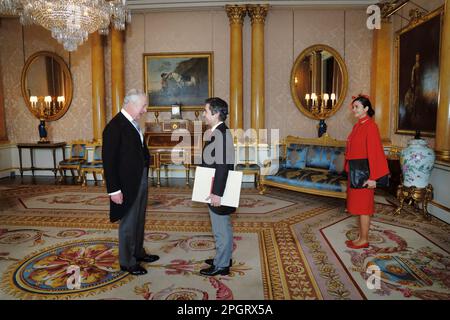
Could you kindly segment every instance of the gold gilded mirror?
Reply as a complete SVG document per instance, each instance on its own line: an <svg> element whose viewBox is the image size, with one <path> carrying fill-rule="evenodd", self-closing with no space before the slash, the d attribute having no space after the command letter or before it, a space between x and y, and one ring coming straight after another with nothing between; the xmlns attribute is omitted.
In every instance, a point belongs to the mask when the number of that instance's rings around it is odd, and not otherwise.
<svg viewBox="0 0 450 320"><path fill-rule="evenodd" d="M50 121L59 120L67 111L71 103L72 97L72 79L70 71L63 59L54 53L45 51L41 51L35 53L28 58L23 69L21 79L21 84L22 94L29 109L36 118Z"/></svg>
<svg viewBox="0 0 450 320"><path fill-rule="evenodd" d="M330 47L325 45L315 45L305 49L297 58L292 69L290 82L292 97L298 109L307 116L313 119L325 119L331 117L341 106L345 98L348 86L348 76L347 69L343 60L337 51Z"/></svg>

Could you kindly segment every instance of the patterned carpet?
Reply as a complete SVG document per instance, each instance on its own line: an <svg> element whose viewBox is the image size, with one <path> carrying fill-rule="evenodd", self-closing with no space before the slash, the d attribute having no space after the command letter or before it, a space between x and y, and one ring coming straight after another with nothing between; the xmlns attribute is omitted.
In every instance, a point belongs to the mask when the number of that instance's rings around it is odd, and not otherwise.
<svg viewBox="0 0 450 320"><path fill-rule="evenodd" d="M375 220L371 229L371 247L363 250L348 250L344 244L345 240L357 237L357 220L344 212L344 201L270 188L266 195L260 195L253 189L242 189L241 206L233 217L234 239L233 264L230 275L209 278L199 275L199 269L206 267L203 260L214 256L214 244L206 206L190 202L191 188L150 188L145 238L146 250L161 257L156 263L145 264L149 274L137 277L120 271L118 264L117 224L111 224L108 219L108 201L104 188L71 186L23 186L0 186L0 299L195 299L199 300L268 299L450 299L450 226L436 219L426 220L419 216L407 212L395 217L389 204L377 204ZM371 278L366 267L378 268L382 275L380 284L371 290L367 283ZM71 289L67 282L74 277L67 270L77 265L81 278L81 287Z"/></svg>

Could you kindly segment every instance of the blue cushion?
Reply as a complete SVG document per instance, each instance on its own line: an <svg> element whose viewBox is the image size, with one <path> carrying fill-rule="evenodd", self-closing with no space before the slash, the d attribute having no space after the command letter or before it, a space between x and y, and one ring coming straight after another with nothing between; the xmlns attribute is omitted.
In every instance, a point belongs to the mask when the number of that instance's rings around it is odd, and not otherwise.
<svg viewBox="0 0 450 320"><path fill-rule="evenodd" d="M322 172L312 169L305 168L301 170L293 169L287 169L281 170L275 175L268 175L264 176L264 179L284 184L311 189L315 189L322 190L340 192L346 192L347 184L347 180L345 176L330 173L328 172Z"/></svg>
<svg viewBox="0 0 450 320"><path fill-rule="evenodd" d="M102 162L88 162L83 164L82 163L81 168L101 168L103 167Z"/></svg>
<svg viewBox="0 0 450 320"><path fill-rule="evenodd" d="M84 158L86 149L86 144L74 144L73 146L72 144L71 157L74 158Z"/></svg>
<svg viewBox="0 0 450 320"><path fill-rule="evenodd" d="M94 155L93 160L96 161L101 161L102 159L102 146L96 146L94 150Z"/></svg>
<svg viewBox="0 0 450 320"><path fill-rule="evenodd" d="M334 147L318 146L310 145L308 151L306 162L306 167L318 168L323 169L329 170L331 162L331 157L335 149Z"/></svg>
<svg viewBox="0 0 450 320"><path fill-rule="evenodd" d="M345 152L344 148L335 148L334 152L332 153L330 166L329 169L330 173L342 174L344 170L345 162Z"/></svg>
<svg viewBox="0 0 450 320"><path fill-rule="evenodd" d="M78 165L83 163L86 161L83 159L66 159L68 160L63 160L58 163L61 165Z"/></svg>
<svg viewBox="0 0 450 320"><path fill-rule="evenodd" d="M308 147L306 146L302 146L294 147L288 146L287 148L286 163L285 168L289 168L300 169L304 168L306 163L306 156L308 151Z"/></svg>

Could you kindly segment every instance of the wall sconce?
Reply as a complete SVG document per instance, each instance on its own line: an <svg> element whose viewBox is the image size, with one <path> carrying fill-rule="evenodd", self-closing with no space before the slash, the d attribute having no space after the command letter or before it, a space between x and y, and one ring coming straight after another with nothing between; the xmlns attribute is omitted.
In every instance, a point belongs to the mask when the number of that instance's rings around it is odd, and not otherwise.
<svg viewBox="0 0 450 320"><path fill-rule="evenodd" d="M329 106L327 101L331 100L331 107L335 106L336 98L335 92L330 94L326 93L319 95L313 92L314 93L309 94L309 93L305 94L306 106L307 107L311 107L315 106L319 107L328 108ZM309 100L311 100L311 104L310 105Z"/></svg>
<svg viewBox="0 0 450 320"><path fill-rule="evenodd" d="M65 97L63 96L54 97L50 96L30 96L29 100L32 108L33 112L37 113L38 117L43 118L47 116L51 116L57 113L63 106L65 102Z"/></svg>

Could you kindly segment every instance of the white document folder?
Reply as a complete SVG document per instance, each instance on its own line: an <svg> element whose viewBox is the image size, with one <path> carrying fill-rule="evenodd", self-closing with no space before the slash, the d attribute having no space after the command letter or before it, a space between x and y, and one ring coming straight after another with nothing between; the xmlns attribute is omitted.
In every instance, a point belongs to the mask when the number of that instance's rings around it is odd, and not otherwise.
<svg viewBox="0 0 450 320"><path fill-rule="evenodd" d="M196 167L194 185L192 195L192 201L207 203L211 203L210 199L206 200L210 195L212 188L213 179L215 174L215 169L211 168L203 167ZM221 205L233 207L239 207L240 194L241 190L242 177L243 173L239 171L234 171L230 170L228 174L225 190L223 195L221 198Z"/></svg>

